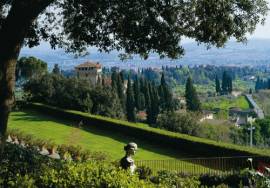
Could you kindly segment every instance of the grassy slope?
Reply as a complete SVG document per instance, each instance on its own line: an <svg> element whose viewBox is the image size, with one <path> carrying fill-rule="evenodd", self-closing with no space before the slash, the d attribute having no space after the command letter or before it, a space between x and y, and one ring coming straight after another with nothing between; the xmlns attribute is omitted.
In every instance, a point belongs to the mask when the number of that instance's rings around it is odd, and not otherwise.
<svg viewBox="0 0 270 188"><path fill-rule="evenodd" d="M186 156L166 148L161 148L149 143L126 136L116 132L106 132L98 130L94 128L89 128L88 130L84 130L71 126L76 126L76 123L73 123L61 120L32 111L28 111L21 112L15 112L11 113L9 124L9 128L14 128L19 129L26 133L31 134L38 138L46 139L50 139L58 144L70 144L79 145L86 149L93 151L106 151L110 155L112 159L118 159L123 157L124 153L123 148L125 144L131 141L138 143L139 149L135 159L139 160L162 159L172 159L186 157Z"/></svg>
<svg viewBox="0 0 270 188"><path fill-rule="evenodd" d="M268 149L258 149L253 147L253 148L231 144L221 142L217 142L212 140L201 138L173 132L156 128L150 127L146 124L138 123L134 123L116 119L114 119L102 116L97 115L93 115L91 114L78 111L70 110L66 110L51 106L46 105L39 103L35 103L31 105L34 107L41 107L41 109L47 108L47 110L51 109L52 111L56 110L57 111L62 111L68 114L78 115L83 117L101 121L109 123L114 124L117 126L130 127L130 128L139 129L149 133L154 134L157 136L161 135L162 136L167 136L167 137L181 140L191 142L198 144L204 144L208 145L212 147L216 147L225 149L241 151L251 153L247 155L251 155L270 156L270 150ZM172 151L170 152L175 158L184 157L201 157L197 155L190 156L189 154L182 153L184 152L181 151L177 151L181 153L179 154L175 154L176 151ZM169 153L164 154L168 156ZM109 136L112 136L111 132ZM154 149L150 147L149 149ZM161 146L155 147L158 148Z"/></svg>

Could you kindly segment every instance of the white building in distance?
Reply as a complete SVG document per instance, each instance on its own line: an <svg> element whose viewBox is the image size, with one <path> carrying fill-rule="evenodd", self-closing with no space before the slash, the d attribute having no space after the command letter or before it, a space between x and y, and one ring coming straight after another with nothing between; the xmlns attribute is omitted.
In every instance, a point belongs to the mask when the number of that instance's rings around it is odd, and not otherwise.
<svg viewBox="0 0 270 188"><path fill-rule="evenodd" d="M99 79L101 82L102 76L102 65L98 62L94 62L88 61L75 67L76 74L79 79L89 80L93 85L96 85Z"/></svg>

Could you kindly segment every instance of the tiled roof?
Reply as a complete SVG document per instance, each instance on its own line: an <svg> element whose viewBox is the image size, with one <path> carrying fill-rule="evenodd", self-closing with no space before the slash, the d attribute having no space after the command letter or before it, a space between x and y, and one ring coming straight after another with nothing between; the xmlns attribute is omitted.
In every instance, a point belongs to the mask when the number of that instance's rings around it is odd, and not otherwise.
<svg viewBox="0 0 270 188"><path fill-rule="evenodd" d="M98 62L88 61L75 67L76 68L81 68L90 67L101 68L102 65Z"/></svg>

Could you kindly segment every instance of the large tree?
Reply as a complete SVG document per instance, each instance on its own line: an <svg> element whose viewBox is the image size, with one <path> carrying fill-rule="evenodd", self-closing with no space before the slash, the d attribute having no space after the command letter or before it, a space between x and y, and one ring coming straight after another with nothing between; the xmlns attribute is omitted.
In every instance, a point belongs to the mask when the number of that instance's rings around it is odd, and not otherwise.
<svg viewBox="0 0 270 188"><path fill-rule="evenodd" d="M41 60L34 57L23 57L18 60L16 68L16 79L18 80L22 79L23 80L27 80L35 76L39 76L45 74L47 71L47 63Z"/></svg>
<svg viewBox="0 0 270 188"><path fill-rule="evenodd" d="M168 56L172 58L176 58L183 54L183 49L179 44L182 37L184 36L195 39L196 41L220 47L231 37L235 37L239 41L244 41L246 38L246 33L254 31L257 24L261 22L268 9L266 0L237 0L233 1L215 0L189 0L185 1L181 0L107 0L0 0L0 7L0 123L0 132L2 139L6 131L8 118L13 102L13 93L15 78L15 69L18 56L23 45L27 45L31 47L39 45L40 41L44 40L50 43L53 48L59 47L71 52L83 53L87 46L95 46L100 49L107 52L114 49L119 50L123 49L126 53L131 54L136 53L146 58L150 52L157 52L161 57Z"/></svg>

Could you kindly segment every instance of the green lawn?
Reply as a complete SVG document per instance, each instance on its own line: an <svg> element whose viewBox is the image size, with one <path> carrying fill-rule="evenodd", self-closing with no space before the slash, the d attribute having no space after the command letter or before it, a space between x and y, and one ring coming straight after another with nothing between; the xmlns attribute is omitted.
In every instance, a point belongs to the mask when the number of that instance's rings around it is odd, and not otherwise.
<svg viewBox="0 0 270 188"><path fill-rule="evenodd" d="M91 127L87 129L76 128L76 123L69 122L61 119L62 118L56 118L39 113L32 110L13 112L11 113L9 121L9 129L18 129L24 133L33 135L34 137L53 141L57 144L69 144L78 145L85 149L93 151L101 151L107 153L112 160L118 160L124 156L123 146L132 140L138 144L139 148L134 158L138 161L143 160L143 165L150 167L156 172L157 170L166 169L173 169L182 172L194 172L199 173L208 172L210 169L206 167L188 162L173 159L177 159L190 157L180 151L176 151L168 148L162 148L154 144L152 144L122 134L118 132L108 132ZM165 160L162 166L157 166L151 163L144 163L148 160ZM175 161L174 163L171 163L171 159ZM165 163L167 159L169 163ZM175 165L177 163L182 165Z"/></svg>
<svg viewBox="0 0 270 188"><path fill-rule="evenodd" d="M249 104L245 97L244 96L240 96L236 98L232 97L230 98L226 96L223 96L219 97L214 97L212 100L211 98L207 101L203 103L203 108L206 109L211 109L218 108L222 110L227 110L232 107L237 107L243 109L243 110L248 109L249 109Z"/></svg>
<svg viewBox="0 0 270 188"><path fill-rule="evenodd" d="M45 139L49 139L58 144L68 144L79 145L83 148L88 149L92 151L105 151L113 160L120 159L124 154L123 148L126 143L133 141L137 143L139 147L139 149L135 157L136 160L164 160L180 158L186 157L188 156L180 152L177 152L167 148L161 148L153 144L147 143L142 140L139 140L122 134L118 132L111 132L97 129L90 126L87 130L74 127L76 123L69 122L56 118L45 115L32 111L27 111L13 112L10 117L9 124L9 128L14 129L18 129L25 133L33 135L37 138Z"/></svg>

